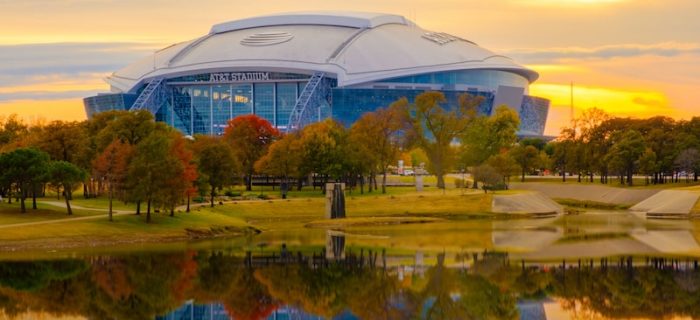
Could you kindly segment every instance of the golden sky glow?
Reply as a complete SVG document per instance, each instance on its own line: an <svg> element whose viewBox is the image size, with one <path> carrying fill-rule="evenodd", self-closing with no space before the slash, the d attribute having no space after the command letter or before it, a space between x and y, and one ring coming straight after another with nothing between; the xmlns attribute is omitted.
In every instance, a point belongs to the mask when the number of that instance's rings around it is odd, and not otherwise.
<svg viewBox="0 0 700 320"><path fill-rule="evenodd" d="M358 0L354 1L326 0L297 1L275 0L256 2L229 0L28 0L18 1L0 0L0 117L16 113L28 118L62 119L73 120L85 117L80 98L109 90L102 77L167 45L188 40L206 33L212 24L257 15L281 12L316 10L388 12L403 15L427 29L447 32L473 41L486 48L508 56L540 73L540 79L531 86L530 93L552 100L546 134L555 134L569 121L570 81L575 83L575 104L577 115L582 109L597 107L619 116L643 117L661 115L685 118L700 114L700 26L700 0L440 0Z"/></svg>

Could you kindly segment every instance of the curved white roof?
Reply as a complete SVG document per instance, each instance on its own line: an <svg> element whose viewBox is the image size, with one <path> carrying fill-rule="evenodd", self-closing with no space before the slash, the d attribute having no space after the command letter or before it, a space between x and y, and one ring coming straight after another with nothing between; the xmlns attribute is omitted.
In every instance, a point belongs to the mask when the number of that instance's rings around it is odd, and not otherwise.
<svg viewBox="0 0 700 320"><path fill-rule="evenodd" d="M134 89L142 82L157 76L173 77L191 74L226 71L273 71L307 73L321 71L336 75L339 87L416 74L454 70L485 69L510 71L522 75L531 82L537 80L538 74L513 62L510 58L498 55L469 41L442 33L432 32L422 29L401 16L369 13L326 13L295 13L265 16L233 21L214 25L209 34L197 39L173 45L116 72L106 79L116 91L128 92Z"/></svg>

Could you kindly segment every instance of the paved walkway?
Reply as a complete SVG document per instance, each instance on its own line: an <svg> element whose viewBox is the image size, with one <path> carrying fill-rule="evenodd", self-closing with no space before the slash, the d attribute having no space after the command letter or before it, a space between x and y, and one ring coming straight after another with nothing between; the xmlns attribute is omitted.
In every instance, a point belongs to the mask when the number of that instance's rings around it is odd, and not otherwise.
<svg viewBox="0 0 700 320"><path fill-rule="evenodd" d="M569 184L538 182L528 182L526 183L511 183L511 189L533 190L541 192L551 198L573 199L578 200L584 200L615 204L623 204L634 205L661 191L657 189L629 189L589 184Z"/></svg>

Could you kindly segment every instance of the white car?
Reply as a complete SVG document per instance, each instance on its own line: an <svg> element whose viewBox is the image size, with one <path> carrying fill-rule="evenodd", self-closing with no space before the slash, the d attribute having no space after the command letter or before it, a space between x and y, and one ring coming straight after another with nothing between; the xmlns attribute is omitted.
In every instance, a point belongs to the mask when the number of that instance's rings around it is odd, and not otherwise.
<svg viewBox="0 0 700 320"><path fill-rule="evenodd" d="M414 175L414 171L409 169L408 170L404 170L402 174L402 175L407 176Z"/></svg>

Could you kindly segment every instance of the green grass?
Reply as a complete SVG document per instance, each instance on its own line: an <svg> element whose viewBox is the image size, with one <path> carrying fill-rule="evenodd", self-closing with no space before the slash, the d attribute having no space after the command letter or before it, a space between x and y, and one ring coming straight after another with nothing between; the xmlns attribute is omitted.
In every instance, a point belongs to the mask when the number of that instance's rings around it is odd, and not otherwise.
<svg viewBox="0 0 700 320"><path fill-rule="evenodd" d="M30 227L7 228L0 231L0 241L7 241L47 239L71 239L67 241L93 242L119 240L127 242L131 240L137 242L145 240L153 240L169 238L187 238L185 229L208 228L225 226L236 227L244 227L248 226L243 220L224 213L225 209L221 206L213 208L199 208L190 213L177 213L175 217L170 217L165 214L153 214L153 223L145 224L145 212L141 216L129 215L115 217L113 222L109 222L106 216L102 219L71 221L60 223L35 225Z"/></svg>
<svg viewBox="0 0 700 320"><path fill-rule="evenodd" d="M20 213L20 204L14 202L11 204L4 202L0 203L0 225L35 222L41 221L91 216L104 214L106 217L106 213L98 211L73 209L73 215L69 216L66 210L67 209L38 202L37 209L33 211L31 201L27 201L25 205L27 209L27 213Z"/></svg>
<svg viewBox="0 0 700 320"><path fill-rule="evenodd" d="M615 204L585 200L569 199L555 198L551 199L558 203L565 206L569 207L578 208L595 209L610 210L624 210L628 209L632 206L628 204Z"/></svg>

